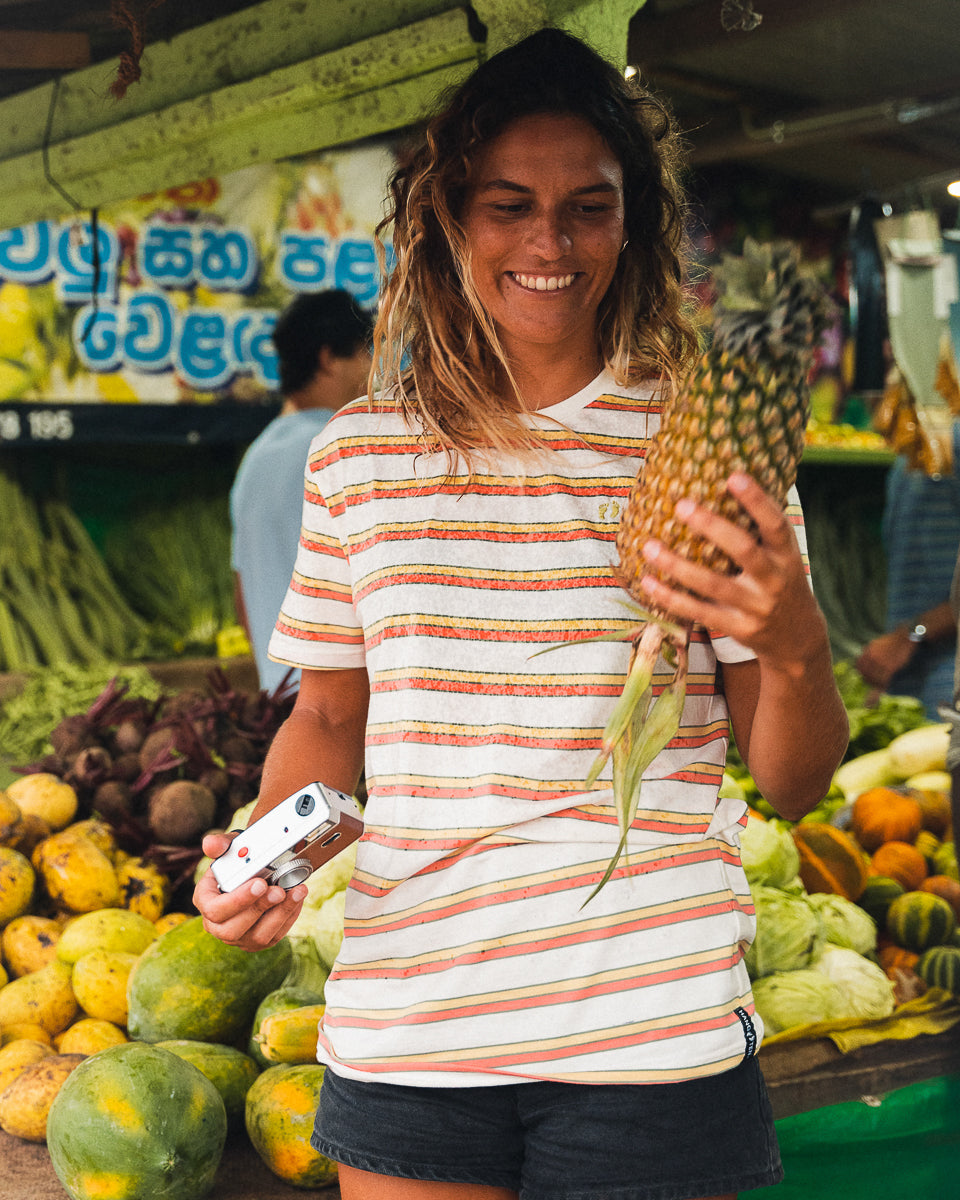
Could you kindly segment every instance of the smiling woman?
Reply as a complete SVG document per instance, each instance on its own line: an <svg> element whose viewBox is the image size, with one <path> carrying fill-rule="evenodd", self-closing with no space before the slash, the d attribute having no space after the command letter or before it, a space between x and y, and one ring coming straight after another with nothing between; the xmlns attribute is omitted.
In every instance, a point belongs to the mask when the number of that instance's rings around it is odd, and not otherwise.
<svg viewBox="0 0 960 1200"><path fill-rule="evenodd" d="M489 59L449 98L392 180L388 217L397 264L385 289L374 337L381 389L340 409L310 446L297 562L269 648L274 660L303 669L297 702L265 760L257 817L315 779L349 793L364 767L368 796L353 878L346 892L343 943L326 986L317 1057L327 1066L312 1144L339 1166L343 1200L721 1200L780 1179L778 1151L756 1052L763 1036L743 958L755 921L738 849L746 803L719 795L732 718L740 747L781 765L777 778L794 789L830 739L812 737L809 714L833 714L821 693L833 684L828 650L791 523L803 527L752 480L732 477L727 486L756 522L755 536L691 503L676 520L709 535L742 569L734 578L703 568L688 594L683 565L662 548L664 610L682 601L691 624L690 678L677 734L649 766L624 853L602 890L597 888L620 839L610 765L585 784L628 671L629 646L598 635L623 622L623 593L613 570L618 517L658 429L671 382L686 372L697 343L684 309L683 203L676 184L673 135L662 107L579 40L546 29ZM208 873L194 895L209 932L251 951L272 944L293 926L306 892L253 881L222 895ZM812 631L800 682L784 669L805 623ZM205 853L223 854L226 838L208 838ZM544 660L536 652L561 640L562 651Z"/></svg>
<svg viewBox="0 0 960 1200"><path fill-rule="evenodd" d="M597 312L615 274L624 237L623 173L618 161L599 133L586 120L572 115L543 113L519 118L483 149L476 160L461 221L470 251L468 277L477 301L492 321L516 385L518 403L529 409L544 408L590 382L603 364L597 337Z"/></svg>

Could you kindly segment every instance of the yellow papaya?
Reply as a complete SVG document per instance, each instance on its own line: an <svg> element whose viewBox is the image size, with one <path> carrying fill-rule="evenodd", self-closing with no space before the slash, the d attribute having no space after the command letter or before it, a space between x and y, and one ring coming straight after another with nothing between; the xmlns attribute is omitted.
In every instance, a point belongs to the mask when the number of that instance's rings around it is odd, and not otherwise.
<svg viewBox="0 0 960 1200"><path fill-rule="evenodd" d="M118 881L112 862L106 853L89 838L71 833L67 830L52 835L36 848L35 854L40 876L48 895L56 906L74 913L81 913L118 906L120 897Z"/></svg>
<svg viewBox="0 0 960 1200"><path fill-rule="evenodd" d="M120 952L138 955L157 938L157 931L152 921L122 908L106 908L80 914L70 921L63 930L56 948L56 958L73 965L84 955L95 949Z"/></svg>
<svg viewBox="0 0 960 1200"><path fill-rule="evenodd" d="M80 1006L86 1015L126 1027L128 1016L127 988L131 972L136 964L139 956L123 952L94 949L78 959L73 966L71 980L74 993Z"/></svg>
<svg viewBox="0 0 960 1200"><path fill-rule="evenodd" d="M0 950L12 976L18 977L40 969L55 958L61 929L57 922L51 918L28 914L15 919L8 924L0 935Z"/></svg>
<svg viewBox="0 0 960 1200"><path fill-rule="evenodd" d="M33 773L20 777L6 788L7 795L24 815L32 813L46 821L54 831L61 830L70 824L77 812L78 798L76 791L68 784L57 776L50 773Z"/></svg>
<svg viewBox="0 0 960 1200"><path fill-rule="evenodd" d="M325 1009L324 1004L312 1004L288 1010L276 1012L264 1018L254 1039L265 1059L273 1063L314 1063L317 1059L318 1025Z"/></svg>
<svg viewBox="0 0 960 1200"><path fill-rule="evenodd" d="M0 1128L13 1136L33 1142L42 1142L46 1140L47 1119L51 1105L70 1074L86 1057L80 1054L52 1054L26 1067L0 1095Z"/></svg>
<svg viewBox="0 0 960 1200"><path fill-rule="evenodd" d="M40 970L13 980L0 991L0 1028L18 1024L37 1024L53 1037L67 1028L77 1014L77 1001L71 983L72 968L68 965L55 960Z"/></svg>
<svg viewBox="0 0 960 1200"><path fill-rule="evenodd" d="M36 876L30 861L18 851L6 846L0 846L0 928L4 927L13 920L25 914L31 906L35 888Z"/></svg>

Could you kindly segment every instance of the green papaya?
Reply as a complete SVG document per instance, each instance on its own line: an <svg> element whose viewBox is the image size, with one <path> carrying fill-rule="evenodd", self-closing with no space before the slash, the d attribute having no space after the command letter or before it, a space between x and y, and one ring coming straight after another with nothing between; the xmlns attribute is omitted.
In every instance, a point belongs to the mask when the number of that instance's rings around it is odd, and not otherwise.
<svg viewBox="0 0 960 1200"><path fill-rule="evenodd" d="M128 1033L133 1040L152 1043L170 1040L192 1040L239 1046L247 1038L256 1009L265 995L279 987L289 972L293 952L288 938L264 950L251 953L223 943L205 931L200 916L173 927L152 943L142 954L131 972L128 984Z"/></svg>

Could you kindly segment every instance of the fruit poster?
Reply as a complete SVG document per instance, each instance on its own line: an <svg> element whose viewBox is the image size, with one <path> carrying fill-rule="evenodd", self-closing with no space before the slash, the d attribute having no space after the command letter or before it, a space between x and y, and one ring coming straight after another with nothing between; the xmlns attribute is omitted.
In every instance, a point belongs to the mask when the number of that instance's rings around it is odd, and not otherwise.
<svg viewBox="0 0 960 1200"><path fill-rule="evenodd" d="M379 139L307 157L250 166L221 177L202 179L65 219L40 221L0 233L0 403L176 402L259 401L275 394L279 375L271 335L279 310L297 293L343 287L367 307L375 306L381 278L372 235L383 214L388 180L396 159L391 141ZM2 420L16 419L16 412L0 410Z"/></svg>

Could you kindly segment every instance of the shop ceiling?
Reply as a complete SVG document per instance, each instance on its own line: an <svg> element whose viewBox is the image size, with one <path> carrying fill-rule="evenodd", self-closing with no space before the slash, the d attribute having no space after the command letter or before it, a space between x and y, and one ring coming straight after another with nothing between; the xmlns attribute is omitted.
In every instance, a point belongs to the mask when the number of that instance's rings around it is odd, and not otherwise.
<svg viewBox="0 0 960 1200"><path fill-rule="evenodd" d="M946 196L945 184L960 175L960 0L649 0L641 6L628 0L488 0L470 7L416 0L124 0L128 11L144 13L143 76L120 99L110 94L123 54L132 48L130 30L117 25L111 0L0 0L0 228L62 213L68 198L79 207L118 197L125 171L140 191L151 162L162 163L167 185L255 160L269 151L295 153L382 130L386 124L420 118L427 95L471 68L479 54L530 25L588 10L590 31L606 37L605 51L638 68L644 80L669 100L687 136L692 166L706 172L752 172L798 183L826 212L841 212L869 194L898 208L933 205L951 223L958 204ZM201 140L198 123L232 130L229 138ZM305 122L312 123L315 146L303 145Z"/></svg>

